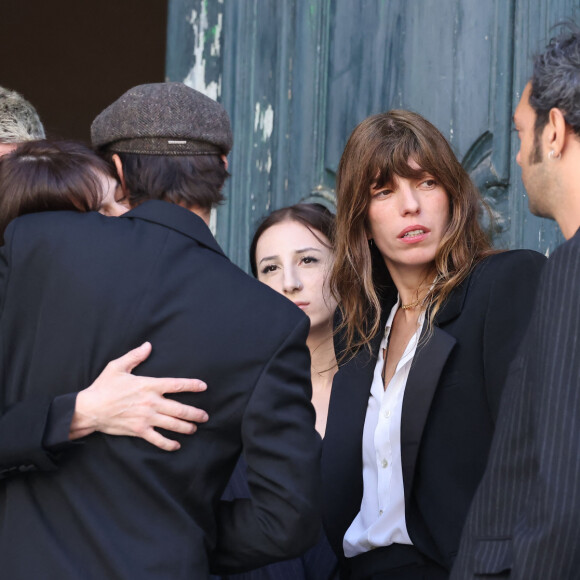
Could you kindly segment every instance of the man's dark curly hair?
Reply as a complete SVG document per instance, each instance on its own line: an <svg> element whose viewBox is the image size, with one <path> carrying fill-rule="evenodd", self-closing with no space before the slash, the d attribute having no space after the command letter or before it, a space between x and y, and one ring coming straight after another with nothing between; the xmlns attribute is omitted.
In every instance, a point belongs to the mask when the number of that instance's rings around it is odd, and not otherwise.
<svg viewBox="0 0 580 580"><path fill-rule="evenodd" d="M543 53L539 54L535 57L533 75L531 81L531 92L529 101L536 114L535 129L536 138L540 135L548 121L549 111L553 108L559 108L563 113L567 124L571 126L576 136L580 137L580 28L573 23L569 22L561 25L563 29L559 35L551 40Z"/></svg>

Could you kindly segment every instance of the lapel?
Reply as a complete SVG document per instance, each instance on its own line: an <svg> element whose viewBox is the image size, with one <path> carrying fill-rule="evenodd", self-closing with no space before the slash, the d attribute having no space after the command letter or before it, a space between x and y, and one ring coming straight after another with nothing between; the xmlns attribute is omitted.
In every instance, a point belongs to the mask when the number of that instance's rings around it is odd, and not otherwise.
<svg viewBox="0 0 580 580"><path fill-rule="evenodd" d="M199 244L225 257L225 255L207 226L203 220L196 214L176 204L159 200L148 200L130 211L122 215L121 218L135 218L154 223L174 230L190 238Z"/></svg>
<svg viewBox="0 0 580 580"><path fill-rule="evenodd" d="M436 316L430 337L425 341L427 329L425 324L407 381L403 403L401 423L401 446L402 468L406 504L412 489L418 453L422 436L428 416L431 404L445 364L456 342L455 338L441 327L455 319L461 312L465 298L469 277L457 288L450 295L440 311Z"/></svg>
<svg viewBox="0 0 580 580"><path fill-rule="evenodd" d="M371 341L371 353L365 348L360 349L354 357L342 365L334 380L331 396L330 407L328 418L327 433L335 429L340 431L340 438L342 442L340 454L342 458L350 450L348 457L360 456L361 436L365 418L375 366L383 332L379 332ZM381 320L381 329L385 323Z"/></svg>
<svg viewBox="0 0 580 580"><path fill-rule="evenodd" d="M384 328L391 309L397 298L397 292L393 286L385 290L384 296L381 300L381 308L379 332L370 340L370 354L368 348L361 348L352 359L340 365L339 371L334 379L332 388L327 428L340 430L344 445L353 451L348 457L358 457L358 462L362 462L361 453L361 440L371 386L381 341L384 335ZM335 336L335 352L341 354L344 350L343 338L340 333ZM340 322L339 317L335 322L335 328Z"/></svg>
<svg viewBox="0 0 580 580"><path fill-rule="evenodd" d="M378 353L383 335L381 330L371 341L371 353L365 348L360 349L354 357L341 365L333 381L326 431L323 443L322 470L325 494L324 502L329 506L327 523L332 521L331 528L340 532L340 540L335 538L338 550L344 533L354 518L359 509L363 491L362 472L362 436L372 381ZM384 329L390 308L382 308L380 328ZM343 352L342 337L338 334L335 338L335 348L337 353ZM396 298L395 293L391 298L391 308ZM336 511L336 505L340 505L341 509Z"/></svg>
<svg viewBox="0 0 580 580"><path fill-rule="evenodd" d="M417 348L405 389L402 412L401 425L401 448L402 468L405 496L407 502L411 491L420 442L427 419L431 403L445 363L456 341L454 337L437 327L433 327L431 336L428 341Z"/></svg>

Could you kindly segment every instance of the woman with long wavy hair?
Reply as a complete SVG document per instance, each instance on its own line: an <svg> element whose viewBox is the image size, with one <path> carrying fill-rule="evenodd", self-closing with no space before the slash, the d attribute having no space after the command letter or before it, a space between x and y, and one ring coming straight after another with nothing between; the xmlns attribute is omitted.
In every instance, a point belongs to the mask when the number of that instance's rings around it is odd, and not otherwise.
<svg viewBox="0 0 580 580"><path fill-rule="evenodd" d="M479 193L441 133L422 116L400 109L366 118L352 133L341 159L337 179L337 243L331 286L339 300L340 319L335 340L339 369L334 379L322 459L324 516L326 532L338 556L345 579L447 579L470 502L484 470L504 381L528 323L543 256L528 250L496 252L478 220L483 205Z"/></svg>

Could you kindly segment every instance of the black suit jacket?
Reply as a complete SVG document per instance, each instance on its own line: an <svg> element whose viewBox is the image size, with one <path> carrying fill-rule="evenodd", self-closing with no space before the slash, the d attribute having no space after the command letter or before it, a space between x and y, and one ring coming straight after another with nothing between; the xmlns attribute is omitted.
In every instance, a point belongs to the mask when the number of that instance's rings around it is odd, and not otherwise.
<svg viewBox="0 0 580 580"><path fill-rule="evenodd" d="M470 510L452 576L456 580L475 578L509 578L521 580L576 580L580 575L580 366L580 302L578 294L580 286L580 232L552 254L542 273L532 320L505 391L487 468Z"/></svg>
<svg viewBox="0 0 580 580"><path fill-rule="evenodd" d="M4 478L0 483L0 564L2 576L14 580L35 578L58 579L187 579L208 577L210 554L215 572L231 572L299 554L315 542L318 532L318 468L320 440L315 431L311 395L309 353L305 343L309 328L308 318L288 301L229 263L200 217L169 202L149 201L121 218L66 212L36 214L17 219L6 232L6 244L0 254L0 332L2 387L0 402L0 464ZM137 370L144 375L196 377L208 382L207 392L176 396L208 411L210 419L192 436L177 436L183 448L174 453L164 452L139 439L95 434L62 450L58 460L41 446L49 412L71 415L72 405L59 409L59 396L91 383L107 362L146 340L153 342L153 355ZM251 499L220 503L220 498L242 449L247 463Z"/></svg>
<svg viewBox="0 0 580 580"><path fill-rule="evenodd" d="M531 251L514 251L494 255L482 261L471 274L450 296L436 317L431 336L425 336L426 326L412 364L404 395L401 425L401 451L407 528L413 544L425 555L449 569L458 548L460 534L473 494L484 471L500 397L509 366L525 330L531 310L538 276L544 261L543 256ZM362 435L372 380L382 333L372 340L372 357L364 349L341 367L335 376L322 455L323 498L323 519L326 531L344 569L349 568L342 549L343 536L359 510L363 492L362 471ZM383 328L396 297L395 291L388 293L383 303L381 324Z"/></svg>

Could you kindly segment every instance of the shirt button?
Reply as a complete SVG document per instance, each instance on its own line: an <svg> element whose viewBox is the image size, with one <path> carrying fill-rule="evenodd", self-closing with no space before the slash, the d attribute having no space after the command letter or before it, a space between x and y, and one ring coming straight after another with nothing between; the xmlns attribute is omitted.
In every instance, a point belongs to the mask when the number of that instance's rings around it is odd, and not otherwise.
<svg viewBox="0 0 580 580"><path fill-rule="evenodd" d="M385 412L384 410L384 416L385 418L389 418L391 416L391 412L390 410L386 410Z"/></svg>
<svg viewBox="0 0 580 580"><path fill-rule="evenodd" d="M383 509L379 510L379 516L382 516L383 514L383 510L381 510Z"/></svg>
<svg viewBox="0 0 580 580"><path fill-rule="evenodd" d="M382 467L385 468L388 466L388 461L385 459L383 459L381 463Z"/></svg>

